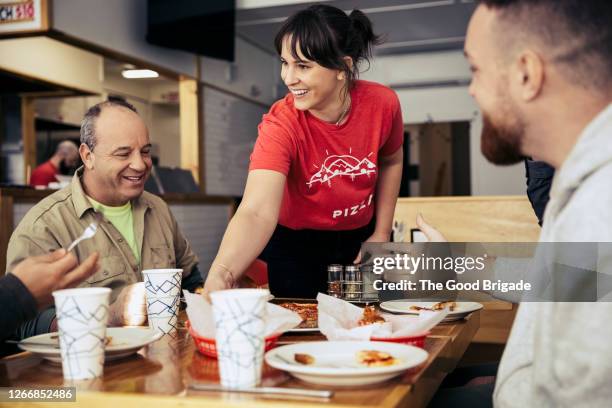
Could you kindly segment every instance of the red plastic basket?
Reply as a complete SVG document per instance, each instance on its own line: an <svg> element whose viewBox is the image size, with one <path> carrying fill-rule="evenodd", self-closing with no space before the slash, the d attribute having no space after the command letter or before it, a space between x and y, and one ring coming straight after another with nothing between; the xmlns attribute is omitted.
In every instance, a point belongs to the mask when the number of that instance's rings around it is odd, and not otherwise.
<svg viewBox="0 0 612 408"><path fill-rule="evenodd" d="M198 351L202 354L216 359L217 357L216 343L215 339L208 338L200 336L193 329L188 321L185 322L186 326L196 345ZM276 344L281 334L280 333L276 333L270 335L265 338L265 344L264 348L266 352L267 351L273 348Z"/></svg>
<svg viewBox="0 0 612 408"><path fill-rule="evenodd" d="M371 337L370 341L379 341L399 343L410 345L421 348L424 348L425 342L426 337L431 333L429 331L424 333L413 336L401 337L391 338L387 338Z"/></svg>

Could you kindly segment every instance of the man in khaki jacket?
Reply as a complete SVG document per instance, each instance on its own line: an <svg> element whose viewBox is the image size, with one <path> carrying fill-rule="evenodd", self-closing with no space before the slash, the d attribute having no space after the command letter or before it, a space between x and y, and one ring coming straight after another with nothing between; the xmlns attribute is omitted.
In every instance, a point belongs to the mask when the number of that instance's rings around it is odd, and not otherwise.
<svg viewBox="0 0 612 408"><path fill-rule="evenodd" d="M7 270L11 270L17 263L29 256L44 254L59 248L67 248L87 227L96 217L97 212L105 215L94 237L83 241L73 250L80 262L96 251L100 253L100 269L80 286L102 286L112 288L110 325L143 324L146 316L143 285L137 283L142 281L142 270L153 268L183 268L183 288L190 290L202 285L202 278L197 266L198 260L179 228L167 205L161 198L144 191L144 185L151 168L150 143L147 128L133 106L124 101L106 101L91 107L82 121L80 155L84 164L76 173L70 185L42 200L28 212L11 236L7 253ZM51 307L21 329L22 336L48 331L53 328L54 311Z"/></svg>

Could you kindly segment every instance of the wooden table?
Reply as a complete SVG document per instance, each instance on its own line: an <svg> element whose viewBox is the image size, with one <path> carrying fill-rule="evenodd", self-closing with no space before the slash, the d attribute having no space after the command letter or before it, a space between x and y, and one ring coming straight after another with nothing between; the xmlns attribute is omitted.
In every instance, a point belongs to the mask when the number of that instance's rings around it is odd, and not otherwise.
<svg viewBox="0 0 612 408"><path fill-rule="evenodd" d="M23 407L62 407L83 406L88 408L129 407L163 408L168 407L284 407L289 405L297 407L319 407L323 406L346 407L425 407L447 374L454 369L479 327L480 319L479 312L475 312L466 319L458 322L438 325L427 339L425 348L429 353L429 359L420 367L410 371L405 375L376 385L351 389L331 388L336 392L330 400L274 398L234 393L204 392L189 390L188 385L194 382L218 382L218 366L216 361L198 353L193 342L184 329L180 330L175 338L166 337L143 349L136 356L106 364L103 379L77 383L77 405L72 404L47 402L33 403L0 403L0 406ZM0 387L34 387L63 385L61 366L52 364L28 353L22 353L0 361ZM284 372L265 366L263 376L264 385L285 387L318 388L290 377ZM284 344L306 341L323 340L321 335L286 334L280 338L279 343Z"/></svg>

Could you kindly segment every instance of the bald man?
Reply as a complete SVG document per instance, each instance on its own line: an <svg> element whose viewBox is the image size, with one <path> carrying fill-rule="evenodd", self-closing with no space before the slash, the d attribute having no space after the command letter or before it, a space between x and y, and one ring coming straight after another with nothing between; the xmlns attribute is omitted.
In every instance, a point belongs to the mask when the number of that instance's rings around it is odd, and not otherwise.
<svg viewBox="0 0 612 408"><path fill-rule="evenodd" d="M84 116L81 126L81 143L79 152L84 165L76 171L71 184L40 201L22 219L10 238L7 253L7 270L11 270L25 258L45 254L60 248L67 248L96 217L96 213L101 213L104 219L94 237L80 243L73 251L80 263L94 252L101 252L100 269L79 286L106 287L112 288L109 326L142 325L146 319L146 312L142 271L146 269L167 268L178 268L183 270L182 288L192 291L203 284L203 279L197 266L198 260L189 243L182 233L167 204L159 197L144 191L144 185L152 167L151 146L147 127L133 106L124 101L105 101L91 107ZM20 328L20 338L55 330L55 310L51 308L43 311L36 318Z"/></svg>
<svg viewBox="0 0 612 408"><path fill-rule="evenodd" d="M41 186L46 187L49 183L58 182L56 176L62 164L68 167L73 167L77 164L79 157L78 147L72 142L68 140L65 140L59 143L53 156L46 162L35 168L32 173L30 179L30 186Z"/></svg>

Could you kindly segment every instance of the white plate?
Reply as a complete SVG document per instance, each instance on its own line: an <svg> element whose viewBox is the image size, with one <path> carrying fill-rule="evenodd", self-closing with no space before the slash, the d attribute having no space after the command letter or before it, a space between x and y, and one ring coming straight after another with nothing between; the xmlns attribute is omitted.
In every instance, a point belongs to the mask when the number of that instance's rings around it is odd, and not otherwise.
<svg viewBox="0 0 612 408"><path fill-rule="evenodd" d="M394 300L392 301L387 301L380 304L380 308L389 312L397 313L412 314L418 315L420 311L411 310L410 307L415 306L429 308L439 302L433 301L422 301L400 300ZM454 310L448 313L447 317L442 321L445 322L455 321L462 319L473 312L483 308L482 304L475 302L460 302L458 301Z"/></svg>
<svg viewBox="0 0 612 408"><path fill-rule="evenodd" d="M122 327L120 328L107 328L107 336L112 337L111 343L105 347L105 361L113 361L136 353L141 348L157 340L162 337L163 333L150 328L128 327ZM30 337L21 341L18 346L23 350L28 351L52 362L61 363L61 353L59 347L58 332L54 332ZM45 343L49 346L28 344L28 342Z"/></svg>
<svg viewBox="0 0 612 408"><path fill-rule="evenodd" d="M377 383L387 380L401 374L407 370L424 362L429 355L425 350L415 347L401 344L386 342L354 341L321 341L319 342L304 342L278 347L267 352L265 356L266 363L275 368L286 371L300 380L311 383L324 385L343 386L358 386ZM386 352L390 354L399 361L394 365L382 367L371 367L358 365L356 359L356 353L363 350L374 350ZM309 365L293 364L295 353L309 354L315 358L315 364Z"/></svg>

